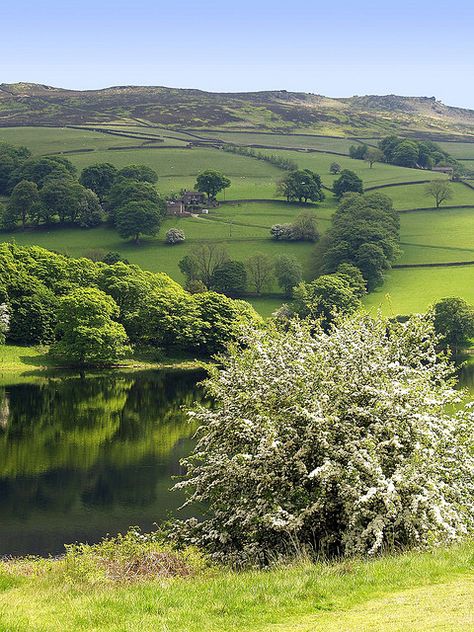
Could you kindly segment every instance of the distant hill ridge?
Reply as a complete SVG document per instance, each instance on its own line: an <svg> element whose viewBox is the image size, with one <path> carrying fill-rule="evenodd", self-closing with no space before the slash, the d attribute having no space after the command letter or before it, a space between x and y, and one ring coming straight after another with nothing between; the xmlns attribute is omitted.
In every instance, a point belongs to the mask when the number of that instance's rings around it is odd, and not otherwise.
<svg viewBox="0 0 474 632"><path fill-rule="evenodd" d="M393 95L370 95L345 98L332 98L310 93L288 92L284 90L240 93L214 93L193 89L181 89L156 86L118 86L95 90L78 91L31 83L0 84L0 126L49 125L54 126L126 122L169 127L239 129L295 133L300 132L331 135L376 136L394 133L432 137L469 136L474 140L474 110L446 106L434 97L408 97Z"/></svg>

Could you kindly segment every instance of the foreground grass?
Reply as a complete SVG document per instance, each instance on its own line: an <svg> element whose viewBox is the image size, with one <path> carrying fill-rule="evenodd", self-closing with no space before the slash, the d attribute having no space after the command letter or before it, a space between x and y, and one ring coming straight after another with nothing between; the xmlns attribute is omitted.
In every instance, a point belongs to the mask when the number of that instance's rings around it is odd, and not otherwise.
<svg viewBox="0 0 474 632"><path fill-rule="evenodd" d="M62 561L27 561L20 563L5 563L0 566L0 630L11 632L34 630L40 632L57 632L66 630L207 632L222 631L279 630L283 632L306 632L320 630L471 630L474 568L474 544L469 543L429 553L411 553L369 561L347 561L334 564L317 564L303 563L271 570L236 573L218 570L203 570L199 576L176 579L149 579L133 582L88 579L80 574L66 575Z"/></svg>

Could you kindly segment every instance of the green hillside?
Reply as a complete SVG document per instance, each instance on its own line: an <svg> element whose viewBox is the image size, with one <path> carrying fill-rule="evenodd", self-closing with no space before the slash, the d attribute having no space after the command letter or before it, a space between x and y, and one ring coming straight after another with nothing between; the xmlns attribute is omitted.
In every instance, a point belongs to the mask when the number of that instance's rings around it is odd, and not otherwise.
<svg viewBox="0 0 474 632"><path fill-rule="evenodd" d="M450 267L445 264L474 261L474 190L463 183L452 183L453 196L447 208L433 209L434 201L426 194L424 181L447 178L444 174L377 163L371 169L367 162L328 152L347 154L353 139L317 137L309 135L211 131L199 132L199 139L189 131L172 131L162 127L151 130L161 142L137 138L146 129L135 121L121 127L117 123L92 130L64 128L26 127L0 128L0 141L27 145L35 155L62 153L80 170L93 163L110 162L119 168L132 163L147 164L159 174L157 189L164 194L194 187L197 174L204 169L217 169L229 176L232 186L219 196L221 204L207 215L197 218L166 218L157 237L145 239L138 245L122 240L115 231L105 226L87 230L76 228L56 228L3 232L0 239L25 244L35 244L74 256L92 256L110 251L119 252L130 261L153 271L163 271L179 282L185 281L177 263L197 244L214 242L224 245L232 258L243 261L256 252L294 255L301 261L306 279L311 277L311 265L315 247L308 243L273 242L269 237L272 224L290 222L308 206L288 203L276 197L276 184L285 172L266 161L221 150L222 142L258 145L263 156L278 155L292 160L301 168L308 168L320 174L327 189L325 202L308 208L315 212L321 234L327 229L338 202L329 190L334 180L328 169L335 160L341 167L353 170L363 179L365 188L380 191L393 199L395 208L401 212L401 239L402 255L396 265L410 266L441 264L434 268L412 267L393 269L381 289L366 299L368 307L383 305L383 310L400 313L425 309L432 301L447 295L458 295L472 300L474 266ZM268 296L251 301L267 316L284 300L275 284ZM181 227L187 237L184 244L172 248L164 243L164 236L169 227ZM443 145L453 156L470 157L471 143L450 141Z"/></svg>

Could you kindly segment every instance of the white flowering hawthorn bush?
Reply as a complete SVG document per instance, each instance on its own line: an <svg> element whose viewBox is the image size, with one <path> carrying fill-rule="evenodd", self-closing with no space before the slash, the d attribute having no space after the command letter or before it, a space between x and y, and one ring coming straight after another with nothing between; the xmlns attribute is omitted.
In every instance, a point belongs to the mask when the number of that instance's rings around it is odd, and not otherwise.
<svg viewBox="0 0 474 632"><path fill-rule="evenodd" d="M171 245L175 245L181 243L185 241L185 235L183 230L176 228L170 228L166 234L166 243Z"/></svg>
<svg viewBox="0 0 474 632"><path fill-rule="evenodd" d="M204 517L182 522L176 529L186 541L203 547L217 559L233 563L267 563L277 556L290 554L293 548L338 555L373 554L387 548L436 545L459 538L473 529L474 459L472 447L474 416L469 407L459 407L460 393L454 390L453 370L446 357L438 357L432 322L427 317L414 317L404 324L360 316L338 323L328 334L313 323L294 322L286 332L272 329L247 333L244 346L230 348L220 367L212 369L206 385L216 407L198 407L190 414L200 425L196 449L184 462L187 474L176 487L186 490L189 503L199 503Z"/></svg>
<svg viewBox="0 0 474 632"><path fill-rule="evenodd" d="M9 330L10 324L10 310L7 304L1 302L0 307L0 344L4 344L6 334Z"/></svg>

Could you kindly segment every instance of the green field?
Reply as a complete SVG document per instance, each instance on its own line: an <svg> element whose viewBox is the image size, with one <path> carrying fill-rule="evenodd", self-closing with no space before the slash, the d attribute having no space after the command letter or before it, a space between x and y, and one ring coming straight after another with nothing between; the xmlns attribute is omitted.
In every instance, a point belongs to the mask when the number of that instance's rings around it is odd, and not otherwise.
<svg viewBox="0 0 474 632"><path fill-rule="evenodd" d="M350 146L358 143L355 139L337 138L318 136L291 134L293 135L272 133L273 134L266 134L254 132L236 132L216 130L202 132L202 136L223 140L227 142L242 145L249 145L253 144L272 147L282 147L311 148L321 151L331 151L348 155Z"/></svg>
<svg viewBox="0 0 474 632"><path fill-rule="evenodd" d="M281 176L282 171L263 161L258 161L252 158L227 153L217 149L205 148L183 149L151 149L146 148L138 150L99 151L89 154L75 154L68 157L79 170L94 162L109 162L120 168L129 164L136 163L148 165L156 171L159 177L158 188L163 193L178 191L184 187L193 189L198 172L208 169L214 169L224 172L232 180L232 186L221 195L220 199L271 198L275 196L276 182Z"/></svg>
<svg viewBox="0 0 474 632"><path fill-rule="evenodd" d="M336 563L302 563L260 571L234 572L216 569L183 579L146 578L136 581L113 581L87 575L86 567L82 568L79 561L67 571L60 560L26 560L0 563L0 630L7 632L63 632L67 630L106 632L154 632L159 630L177 632L382 632L422 631L458 632L472 630L474 625L472 606L474 594L473 544L469 542L429 553L414 552L367 561L353 559Z"/></svg>
<svg viewBox="0 0 474 632"><path fill-rule="evenodd" d="M394 183L415 182L431 179L446 178L441 174L391 165L383 163L375 163L372 168L364 160L357 160L342 156L333 156L326 154L287 150L275 150L261 149L264 154L277 154L295 161L300 168L307 168L320 174L324 184L331 187L336 176L330 174L329 169L332 162L337 162L342 168L354 171L360 176L367 187Z"/></svg>
<svg viewBox="0 0 474 632"><path fill-rule="evenodd" d="M438 144L445 150L451 154L454 158L459 159L474 159L474 142L439 142Z"/></svg>
<svg viewBox="0 0 474 632"><path fill-rule="evenodd" d="M94 255L99 251L106 252L117 251L130 261L152 271L163 271L179 282L183 282L184 278L177 264L196 244L209 242L218 243L225 247L232 259L244 260L257 252L265 253L270 255L287 254L296 256L302 263L307 272L309 267L313 245L309 243L277 243L271 240L268 229L255 226L243 226L199 218L169 218L163 224L157 238L144 238L139 245L122 240L114 229L103 226L88 230L73 228L20 231L0 234L3 241L13 241L21 245L37 245L76 257ZM164 241L164 233L171 227L183 228L187 237L186 243L175 246L168 246Z"/></svg>
<svg viewBox="0 0 474 632"><path fill-rule="evenodd" d="M87 149L100 150L106 150L110 147L124 146L142 144L135 139L82 130L63 128L38 128L27 127L23 128L0 128L0 142L6 142L18 145L26 145L34 155L44 154L67 151L75 151Z"/></svg>
<svg viewBox="0 0 474 632"><path fill-rule="evenodd" d="M26 127L0 129L0 140L28 145L35 154L91 148L92 152L69 154L69 159L80 169L94 162L111 162L119 168L132 163L142 163L154 168L159 175L158 188L163 194L194 186L197 173L205 169L217 169L227 174L232 180L232 186L219 196L222 202L236 200L236 204L223 204L202 218L166 219L156 239L145 239L138 245L123 241L114 230L104 227L86 231L78 229L53 229L1 234L2 240L14 240L20 244L36 244L75 256L117 251L132 262L152 271L164 271L180 282L184 280L177 263L195 244L213 242L224 244L232 258L243 260L256 252L293 254L300 259L308 278L313 244L275 243L269 237L269 228L276 223L291 222L298 213L309 208L315 212L321 233L328 228L337 200L326 190L326 201L316 206L289 205L275 197L276 184L285 172L264 161L229 153L215 148L159 149L143 146L138 149L108 150L111 146L137 144L137 140L82 130ZM401 214L402 264L443 263L474 260L474 209L441 209ZM357 172L368 187L396 183L401 185L376 189L391 197L397 210L432 207L435 201L425 195L425 184L401 184L445 176L428 172L376 163L372 169L363 161L322 153L263 149L268 154L277 153L296 161L299 166L319 172L326 186L330 186L335 178L328 172L332 161ZM391 271L382 290L367 298L367 306L385 304L384 309L404 312L424 310L433 300L449 294L473 299L473 268L404 269ZM198 133L204 137L216 136L233 142L313 147L323 150L347 150L353 140L279 134L238 133L215 131ZM165 137L167 142L185 142L192 139L184 129L178 132L157 126L148 127L122 122L99 127ZM446 205L474 205L474 191L461 183L452 183L454 196ZM187 242L170 248L163 241L166 230L173 226L183 228ZM283 299L270 296L256 299L255 304L264 315L270 315ZM472 143L444 143L453 155L467 156L466 151L474 148ZM391 307L384 303L384 295L391 294ZM254 199L262 202L237 202Z"/></svg>
<svg viewBox="0 0 474 632"><path fill-rule="evenodd" d="M425 263L474 260L474 208L470 209L451 209L432 211L420 211L401 215L401 239L404 256L397 262L402 264L413 263Z"/></svg>
<svg viewBox="0 0 474 632"><path fill-rule="evenodd" d="M445 297L460 296L474 305L474 265L469 266L425 268L396 269L389 273L383 287L378 291L367 296L364 302L367 308L381 308L383 313L387 315L407 314L417 312L423 312L434 302Z"/></svg>
<svg viewBox="0 0 474 632"><path fill-rule="evenodd" d="M402 186L403 185L378 189L378 191L387 195L393 200L394 206L397 210L401 210L419 208L429 208L435 206L435 201L433 197L425 194L426 184L414 184ZM453 197L442 204L440 208L447 205L451 206L474 205L474 190L460 183L451 183L450 185L453 195Z"/></svg>

